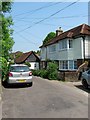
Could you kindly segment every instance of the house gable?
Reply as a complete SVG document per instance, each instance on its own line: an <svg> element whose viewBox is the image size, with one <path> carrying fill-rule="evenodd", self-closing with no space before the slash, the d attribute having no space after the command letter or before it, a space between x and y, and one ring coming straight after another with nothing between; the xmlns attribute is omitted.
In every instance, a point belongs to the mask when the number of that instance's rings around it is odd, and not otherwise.
<svg viewBox="0 0 90 120"><path fill-rule="evenodd" d="M20 64L26 62L26 61L31 62L39 62L40 60L38 56L36 55L35 54L33 51L29 51L31 52L24 53L18 58L15 60L15 63Z"/></svg>
<svg viewBox="0 0 90 120"><path fill-rule="evenodd" d="M25 61L26 62L39 62L40 60L37 56L32 53L31 53Z"/></svg>

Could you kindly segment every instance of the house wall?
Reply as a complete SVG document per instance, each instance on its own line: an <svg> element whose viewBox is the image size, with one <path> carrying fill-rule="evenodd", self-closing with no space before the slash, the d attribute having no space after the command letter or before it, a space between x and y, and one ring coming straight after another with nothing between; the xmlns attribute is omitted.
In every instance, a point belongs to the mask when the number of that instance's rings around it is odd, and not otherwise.
<svg viewBox="0 0 90 120"><path fill-rule="evenodd" d="M72 48L69 48L69 38L63 40L66 40L67 44L67 48L63 49L61 49L59 48L60 40L59 42L54 44L52 45L47 46L46 48L44 47L43 51L41 56L43 56L41 60L42 62L42 60L46 60L46 58L52 60L65 61L66 60L70 61L68 60L78 61L80 64L79 60L82 61L83 61L84 57L84 53L83 42L83 38L82 37L76 38L72 39ZM90 59L90 51L89 53L90 49L90 37L87 37L86 35L85 40L85 56L86 60L89 56ZM56 46L56 50L52 52L50 51L50 47L52 47L54 45Z"/></svg>
<svg viewBox="0 0 90 120"><path fill-rule="evenodd" d="M44 48L41 48L41 61L45 61L46 57L46 47L42 47Z"/></svg>
<svg viewBox="0 0 90 120"><path fill-rule="evenodd" d="M34 70L38 70L39 68L39 63L37 62L30 62L31 66L30 69Z"/></svg>
<svg viewBox="0 0 90 120"><path fill-rule="evenodd" d="M85 47L85 56L86 58L90 58L90 36L88 36L87 38L86 36Z"/></svg>
<svg viewBox="0 0 90 120"><path fill-rule="evenodd" d="M54 46L56 47L56 50L52 52L51 53L50 49L53 45L47 46L47 59L54 60L58 60L58 43L55 43Z"/></svg>
<svg viewBox="0 0 90 120"><path fill-rule="evenodd" d="M73 40L73 59L83 59L83 40L80 36L80 38L77 38Z"/></svg>

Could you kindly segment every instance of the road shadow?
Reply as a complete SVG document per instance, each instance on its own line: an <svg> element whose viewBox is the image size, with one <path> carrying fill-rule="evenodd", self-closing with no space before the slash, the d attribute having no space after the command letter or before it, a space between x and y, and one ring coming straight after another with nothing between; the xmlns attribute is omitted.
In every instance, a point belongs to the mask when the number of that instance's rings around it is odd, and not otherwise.
<svg viewBox="0 0 90 120"><path fill-rule="evenodd" d="M23 88L32 87L32 84L22 84L24 83L20 84L13 84L11 85L6 83L2 83L2 85L4 88L11 89L16 89L17 88L18 89Z"/></svg>
<svg viewBox="0 0 90 120"><path fill-rule="evenodd" d="M76 87L79 89L80 89L88 93L90 93L90 88L86 89L82 86L84 85L73 85Z"/></svg>

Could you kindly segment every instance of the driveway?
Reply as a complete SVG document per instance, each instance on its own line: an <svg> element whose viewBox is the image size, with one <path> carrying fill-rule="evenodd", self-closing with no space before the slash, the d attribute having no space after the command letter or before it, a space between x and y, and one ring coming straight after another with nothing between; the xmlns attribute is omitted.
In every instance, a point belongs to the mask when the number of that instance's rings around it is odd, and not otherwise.
<svg viewBox="0 0 90 120"><path fill-rule="evenodd" d="M55 81L51 81L47 80L37 77L33 77L33 83L34 83L32 87L22 86L15 86L8 88L3 87L2 103L2 112L3 118L88 118L88 98L87 94L86 94L76 87L70 85L66 85L66 83Z"/></svg>

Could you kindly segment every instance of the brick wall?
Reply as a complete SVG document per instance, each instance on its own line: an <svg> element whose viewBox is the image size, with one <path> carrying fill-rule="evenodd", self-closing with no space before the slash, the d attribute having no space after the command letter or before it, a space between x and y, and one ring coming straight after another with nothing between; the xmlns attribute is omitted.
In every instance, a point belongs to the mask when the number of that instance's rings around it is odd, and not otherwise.
<svg viewBox="0 0 90 120"><path fill-rule="evenodd" d="M66 81L71 81L69 82L78 81L78 74L74 71L60 71L59 73L58 71L58 76L59 80Z"/></svg>

